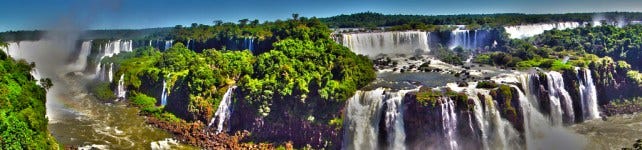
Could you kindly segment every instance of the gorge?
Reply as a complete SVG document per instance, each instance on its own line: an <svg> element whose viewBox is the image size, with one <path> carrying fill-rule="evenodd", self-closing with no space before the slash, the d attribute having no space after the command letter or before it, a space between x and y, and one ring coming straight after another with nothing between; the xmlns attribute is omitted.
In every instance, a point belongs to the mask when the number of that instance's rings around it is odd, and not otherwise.
<svg viewBox="0 0 642 150"><path fill-rule="evenodd" d="M626 25L597 24L586 19L577 21L570 20L512 23L458 25L454 24L440 24L429 27L402 24L395 26L344 28L329 28L341 21L329 21L332 17L322 19L297 17L284 20L260 22L221 23L212 25L180 26L144 37L96 38L55 38L63 36L44 36L37 40L7 41L7 47L2 49L7 58L22 59L33 67L30 78L44 88L48 78L53 85L46 94L46 109L47 131L66 149L339 149L617 149L628 146L638 135L641 107L638 100L642 95L642 76L637 70L641 68L638 55L640 34L627 34L642 31L642 25L637 25L628 18ZM624 35L627 40L610 40ZM620 133L624 138L615 138Z"/></svg>

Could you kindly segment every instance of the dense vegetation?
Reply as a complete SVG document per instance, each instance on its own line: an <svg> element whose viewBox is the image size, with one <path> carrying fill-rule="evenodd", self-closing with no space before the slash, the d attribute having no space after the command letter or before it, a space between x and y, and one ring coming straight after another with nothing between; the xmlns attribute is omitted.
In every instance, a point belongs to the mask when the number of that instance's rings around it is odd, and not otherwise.
<svg viewBox="0 0 642 150"><path fill-rule="evenodd" d="M642 13L624 12L592 13L579 13L557 14L520 14L516 13L496 14L473 14L451 15L438 15L434 16L424 15L386 15L378 13L368 12L346 15L342 15L326 18L322 18L322 21L329 25L330 27L335 28L380 27L386 26L390 27L393 26L414 25L424 24L429 26L434 25L458 25L485 26L494 27L506 25L528 24L539 23L573 21L578 22L591 21L596 16L603 16L605 20L615 20L619 17L627 18L631 20L642 20Z"/></svg>
<svg viewBox="0 0 642 150"><path fill-rule="evenodd" d="M32 63L30 64L23 60L14 60L2 51L0 51L0 149L49 149L58 147L56 141L49 133L47 127L48 121L45 115L46 111L45 107L46 95L46 88L52 87L50 79L45 79L41 80L42 86L37 84L37 82L29 72L36 66ZM0 48L5 48L6 44L0 43Z"/></svg>
<svg viewBox="0 0 642 150"><path fill-rule="evenodd" d="M564 49L572 50L594 54L601 57L608 56L616 60L622 60L628 62L636 69L640 69L642 66L642 25L630 25L621 28L613 26L607 26L589 27L564 30L555 30L546 32L534 38L533 43L538 46L543 45L552 45L559 46Z"/></svg>
<svg viewBox="0 0 642 150"><path fill-rule="evenodd" d="M172 47L164 52L149 47L138 49L131 53L123 53L112 58L105 59L103 63L113 62L119 68L115 76L125 75L125 82L134 95L150 93L142 89L143 82L150 81L162 84L162 79L166 79L169 88L173 91L180 91L185 88L189 91L185 98L189 99L189 114L197 114L195 118L188 117L183 119L196 119L204 121L210 118L226 90L233 85L237 85L248 103L261 108L259 114L266 115L270 112L269 106L275 101L288 99L315 100L334 102L340 104L353 95L356 90L374 80L375 76L372 62L364 56L359 56L353 53L349 49L334 42L329 35L331 31L317 19L294 18L286 21L267 22L262 24L246 24L220 23L214 26L198 25L188 28L179 28L174 35L178 38L188 38L196 40L208 40L236 34L253 36L260 38L273 38L279 40L272 43L273 49L260 54L254 55L249 51L236 51L209 49L197 52L188 49L181 43L177 43ZM149 100L140 100L141 106L145 108L148 106Z"/></svg>

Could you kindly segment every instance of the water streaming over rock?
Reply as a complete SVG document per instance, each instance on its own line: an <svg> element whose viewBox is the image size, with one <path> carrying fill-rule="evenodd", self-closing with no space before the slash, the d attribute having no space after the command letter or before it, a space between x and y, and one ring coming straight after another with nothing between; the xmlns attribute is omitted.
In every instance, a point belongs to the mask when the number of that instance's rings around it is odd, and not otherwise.
<svg viewBox="0 0 642 150"><path fill-rule="evenodd" d="M126 97L126 93L127 93L125 85L124 77L125 77L123 73L120 77L119 81L118 81L116 93L117 98L121 99L125 99Z"/></svg>
<svg viewBox="0 0 642 150"><path fill-rule="evenodd" d="M110 63L109 67L108 76L108 80L109 82L113 82L113 63Z"/></svg>
<svg viewBox="0 0 642 150"><path fill-rule="evenodd" d="M405 131L403 121L402 101L406 93L418 90L419 89L392 91L382 88L378 88L371 91L358 91L353 97L348 100L348 106L346 107L346 111L344 123L344 136L343 149L375 149L386 146L390 149L406 149L405 142ZM388 139L380 139L379 133L385 131L387 134L384 136ZM385 122L385 127L379 127L382 118ZM383 140L387 145L384 145L378 142ZM380 131L382 128L384 131Z"/></svg>
<svg viewBox="0 0 642 150"><path fill-rule="evenodd" d="M560 22L556 23L552 23L534 24L520 25L512 26L508 26L504 27L505 31L510 34L510 38L524 38L533 36L539 34L543 33L545 31L555 29L563 30L564 29L575 28L579 27L583 25L578 22Z"/></svg>
<svg viewBox="0 0 642 150"><path fill-rule="evenodd" d="M80 52L77 57L75 61L71 64L69 66L71 70L81 71L85 69L87 65L88 55L89 57L91 50L92 42L91 40L89 41L83 41L81 45Z"/></svg>
<svg viewBox="0 0 642 150"><path fill-rule="evenodd" d="M551 113L550 117L554 125L562 125L564 116L572 118L568 120L574 120L574 115L572 101L571 97L564 87L564 80L561 74L557 72L552 71L547 73L548 89L548 94L551 106Z"/></svg>
<svg viewBox="0 0 642 150"><path fill-rule="evenodd" d="M397 31L393 32L386 32L364 33L349 33L343 34L340 43L349 48L354 52L358 54L361 54L372 57L376 56L380 54L415 54L419 52L428 52L430 51L428 43L428 32L414 31Z"/></svg>
<svg viewBox="0 0 642 150"><path fill-rule="evenodd" d="M169 49L173 44L173 40L167 40L165 41L164 50L165 50Z"/></svg>
<svg viewBox="0 0 642 150"><path fill-rule="evenodd" d="M444 135L447 139L447 141L449 141L448 145L451 150L455 150L459 149L459 146L456 139L457 139L457 115L455 112L455 106L453 101L449 98L441 98L441 102L442 101L440 105L441 109L442 125L444 133Z"/></svg>
<svg viewBox="0 0 642 150"><path fill-rule="evenodd" d="M163 80L163 86L161 96L161 106L165 106L167 103L167 98L169 94L170 91L169 90L167 86L167 81L171 75L172 74L168 74Z"/></svg>
<svg viewBox="0 0 642 150"><path fill-rule="evenodd" d="M227 124L229 125L229 119L231 115L232 111L232 103L233 93L236 88L236 86L231 86L233 87L229 87L225 94L223 96L215 113L213 118L212 118L210 124L209 122L208 126L211 127L216 124L217 133L220 133L230 128L225 128L226 123Z"/></svg>
<svg viewBox="0 0 642 150"><path fill-rule="evenodd" d="M582 110L584 119L587 120L598 118L599 118L599 113L597 101L597 93L592 76L590 70L586 68L581 71L580 67L575 68L575 69L577 73L579 82L579 89L581 101Z"/></svg>

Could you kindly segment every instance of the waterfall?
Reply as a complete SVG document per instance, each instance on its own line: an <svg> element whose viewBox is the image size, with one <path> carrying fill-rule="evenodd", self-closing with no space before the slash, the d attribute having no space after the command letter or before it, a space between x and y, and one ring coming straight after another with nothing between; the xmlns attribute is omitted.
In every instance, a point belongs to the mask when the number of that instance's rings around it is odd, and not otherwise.
<svg viewBox="0 0 642 150"><path fill-rule="evenodd" d="M216 133L221 133L224 129L225 122L226 123L230 124L228 122L232 112L232 101L233 95L232 97L233 92L236 88L236 86L231 86L233 87L229 87L225 94L223 96L215 113L214 116L208 126L210 127L216 123L217 127Z"/></svg>
<svg viewBox="0 0 642 150"><path fill-rule="evenodd" d="M583 73L580 73L580 68L576 66L575 70L576 70L579 82L579 89L582 106L583 117L585 120L596 119L594 118L599 118L599 113L597 101L597 95L596 90L591 73L592 72L588 69L584 69Z"/></svg>
<svg viewBox="0 0 642 150"><path fill-rule="evenodd" d="M171 74L168 74L166 78L164 79L163 80L163 85L161 97L161 105L164 106L167 104L167 96L169 95L169 91L167 87L166 80L169 79L169 78Z"/></svg>
<svg viewBox="0 0 642 150"><path fill-rule="evenodd" d="M476 40L475 38L471 39L469 37L470 30L463 30L457 29L451 32L450 43L449 49L453 49L457 47L461 47L465 49L472 49L476 47L477 46L473 44Z"/></svg>
<svg viewBox="0 0 642 150"><path fill-rule="evenodd" d="M110 63L110 65L108 73L108 80L109 82L113 82L113 63Z"/></svg>
<svg viewBox="0 0 642 150"><path fill-rule="evenodd" d="M101 61L106 57L112 57L122 52L132 52L133 50L132 44L132 40L113 40L115 41L110 41L103 46L102 44L99 48L99 53L94 61L95 61L97 66L96 67L95 77L100 80L105 80L105 73L106 65L103 65ZM110 68L108 78L109 82L113 82L113 76L112 78L113 68L113 64L110 64Z"/></svg>
<svg viewBox="0 0 642 150"><path fill-rule="evenodd" d="M384 119L387 132L387 139L385 139L388 143L389 149L407 149L404 142L406 136L403 122L402 101L407 92L417 91L419 89L408 90L392 91L381 88L370 91L357 91L355 95L348 100L344 123L344 136L343 149L377 149L381 146L378 144L380 129L379 124L382 119ZM384 102L387 106L385 110L383 108ZM382 114L385 116L382 118Z"/></svg>
<svg viewBox="0 0 642 150"><path fill-rule="evenodd" d="M569 120L574 120L574 114L572 104L572 100L569 93L564 89L564 80L561 74L557 72L552 71L547 73L548 89L549 97L551 105L551 114L550 116L553 121L553 125L562 125L563 121L563 115L569 116L572 118ZM564 106L561 105L564 100ZM562 110L562 107L564 107L565 111Z"/></svg>
<svg viewBox="0 0 642 150"><path fill-rule="evenodd" d="M419 52L429 52L430 50L428 44L428 33L419 31L406 31L400 32L397 31L393 32L387 32L365 33L348 33L342 34L342 41L338 41L355 53L364 55L374 57L380 54L415 54Z"/></svg>
<svg viewBox="0 0 642 150"><path fill-rule="evenodd" d="M124 84L125 84L124 79L124 75L123 73L120 77L120 78L118 82L117 90L116 94L117 98L122 99L126 98L126 88Z"/></svg>
<svg viewBox="0 0 642 150"><path fill-rule="evenodd" d="M247 49L251 51L252 52L254 52L254 38L250 37L246 37L245 39L244 37L244 48L242 49Z"/></svg>
<svg viewBox="0 0 642 150"><path fill-rule="evenodd" d="M371 91L357 91L354 96L349 99L346 107L346 111L344 123L344 136L343 149L374 149L378 148L377 140L378 142L379 124L381 113L380 108L381 110L382 105L384 90L383 88L378 88Z"/></svg>
<svg viewBox="0 0 642 150"><path fill-rule="evenodd" d="M454 102L449 98L442 98L441 101L441 105L440 103L441 109L442 125L445 136L449 142L448 144L451 150L455 150L458 149L458 144L456 139L457 123L457 115L456 117Z"/></svg>
<svg viewBox="0 0 642 150"><path fill-rule="evenodd" d="M192 39L189 39L186 44L185 46L189 49L191 49L190 45L192 42L193 44Z"/></svg>
<svg viewBox="0 0 642 150"><path fill-rule="evenodd" d="M478 82L469 82L469 87L460 87L454 83L447 84L447 87L457 92L465 92L468 98L473 100L475 106L473 111L475 119L478 125L477 127L481 132L481 142L484 150L495 149L523 149L518 147L520 139L518 131L506 119L502 118L498 109L490 94L490 90L476 88ZM470 128L474 128L476 127L470 124ZM481 105L483 101L485 105ZM473 122L469 120L469 123Z"/></svg>
<svg viewBox="0 0 642 150"><path fill-rule="evenodd" d="M551 126L552 123L541 114L529 99L525 95L521 89L514 85L510 85L511 88L518 92L518 99L522 108L522 112L524 125L524 132L526 143L527 149L585 149L578 145L574 145L574 143L581 143L581 138L577 135L566 129L560 126Z"/></svg>
<svg viewBox="0 0 642 150"><path fill-rule="evenodd" d="M387 100L385 101L387 108L385 111L385 115L386 125L390 132L388 136L389 146L390 149L394 149L399 150L406 149L405 144L404 145L406 135L405 134L405 130L403 120L403 108L402 104L404 96L409 92L413 91L417 91L418 89L412 90L403 90L396 92L387 92L386 95Z"/></svg>
<svg viewBox="0 0 642 150"><path fill-rule="evenodd" d="M172 47L173 44L173 40L167 40L166 39L165 43L164 47L165 45L164 50L170 49L168 48Z"/></svg>
<svg viewBox="0 0 642 150"><path fill-rule="evenodd" d="M545 31L555 29L561 30L566 29L576 28L581 26L583 25L578 22L560 22L556 23L552 23L534 24L523 25L509 26L504 27L505 31L510 34L510 38L524 38L533 36L539 34L543 33Z"/></svg>
<svg viewBox="0 0 642 150"><path fill-rule="evenodd" d="M81 45L80 53L78 55L77 59L70 65L70 69L73 70L79 70L77 71L83 70L86 68L87 64L87 60L89 55L91 51L91 42L93 41L83 41Z"/></svg>

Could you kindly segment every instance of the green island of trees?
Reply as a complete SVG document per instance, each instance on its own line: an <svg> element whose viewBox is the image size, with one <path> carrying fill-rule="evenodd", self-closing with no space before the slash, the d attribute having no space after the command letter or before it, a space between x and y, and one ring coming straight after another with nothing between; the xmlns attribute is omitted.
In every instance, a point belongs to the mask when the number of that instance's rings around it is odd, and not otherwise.
<svg viewBox="0 0 642 150"><path fill-rule="evenodd" d="M323 101L337 105L342 105L344 101L353 95L357 90L376 78L372 62L367 57L355 54L330 38L331 29L314 17L310 19L299 17L284 21L268 22L260 24L256 22L248 24L219 23L213 26L201 25L196 25L190 28L181 28L175 32L174 36L199 40L206 40L219 37L238 37L250 34L256 37L267 37L276 39L271 50L262 53L254 54L247 50L224 50L208 49L198 52L190 50L182 43L177 43L167 50L162 52L156 49L148 47L137 49L130 53L122 53L111 58L104 59L102 63L113 63L119 69L115 75L119 80L120 75L124 74L124 80L133 98L137 99L136 105L143 107L145 111L155 114L163 114L163 109L153 109L154 105L149 105L156 102L138 95L150 95L142 86L146 82L162 83L161 79L166 79L168 88L177 91L187 90L189 95L184 96L188 99L188 112L191 116L177 115L186 120L208 120L213 114L227 89L234 85L238 86L243 99L260 110L259 115L267 116L270 111L269 107L275 101L296 99L294 103L298 102L307 107L317 101ZM327 123L341 116L318 117L322 122ZM311 115L319 115L305 113L301 118Z"/></svg>

